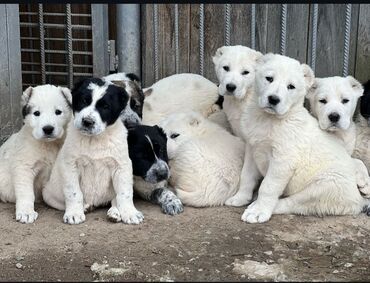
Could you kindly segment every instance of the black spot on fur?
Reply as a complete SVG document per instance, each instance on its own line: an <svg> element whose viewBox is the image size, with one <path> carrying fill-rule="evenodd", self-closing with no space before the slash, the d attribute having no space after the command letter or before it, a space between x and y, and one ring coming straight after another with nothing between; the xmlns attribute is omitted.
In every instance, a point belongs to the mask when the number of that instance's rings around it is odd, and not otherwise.
<svg viewBox="0 0 370 283"><path fill-rule="evenodd" d="M31 109L31 108L27 103L24 107L23 105L22 112L23 119L25 119L25 118L29 113L30 115Z"/></svg>
<svg viewBox="0 0 370 283"><path fill-rule="evenodd" d="M154 189L151 194L149 200L153 203L158 204L159 202L159 200L164 191L164 188L156 188L158 189Z"/></svg>
<svg viewBox="0 0 370 283"><path fill-rule="evenodd" d="M224 97L220 95L218 95L218 98L215 104L219 105L220 108L223 109L223 105Z"/></svg>
<svg viewBox="0 0 370 283"><path fill-rule="evenodd" d="M370 117L370 80L369 80L364 84L363 85L364 89L364 93L362 97L360 99L360 112L363 117L368 118Z"/></svg>
<svg viewBox="0 0 370 283"><path fill-rule="evenodd" d="M130 79L130 80L135 82L140 83L140 79L136 74L132 73L128 73L127 75L126 73L126 77Z"/></svg>

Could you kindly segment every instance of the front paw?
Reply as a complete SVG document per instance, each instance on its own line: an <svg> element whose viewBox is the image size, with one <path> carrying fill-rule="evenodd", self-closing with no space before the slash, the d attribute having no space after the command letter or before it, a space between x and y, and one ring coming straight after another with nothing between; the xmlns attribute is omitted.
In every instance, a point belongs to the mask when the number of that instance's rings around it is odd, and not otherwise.
<svg viewBox="0 0 370 283"><path fill-rule="evenodd" d="M16 211L16 221L17 221L21 223L29 224L34 222L38 217L38 213L36 212L32 209L33 210L25 211Z"/></svg>
<svg viewBox="0 0 370 283"><path fill-rule="evenodd" d="M161 205L161 209L163 213L171 215L176 215L182 213L184 210L183 205L180 199L176 198L174 198L165 203L162 203Z"/></svg>
<svg viewBox="0 0 370 283"><path fill-rule="evenodd" d="M117 207L113 206L108 210L107 215L109 221L117 223L122 221L120 214L120 213Z"/></svg>
<svg viewBox="0 0 370 283"><path fill-rule="evenodd" d="M86 218L84 213L83 210L81 211L66 211L63 217L64 223L69 224L80 224L84 222Z"/></svg>
<svg viewBox="0 0 370 283"><path fill-rule="evenodd" d="M261 223L266 222L270 219L272 214L272 210L267 207L266 205L262 205L256 202L256 201L249 205L248 207L244 212L241 218L242 221L250 223Z"/></svg>
<svg viewBox="0 0 370 283"><path fill-rule="evenodd" d="M127 224L139 224L143 221L144 217L142 213L134 208L131 209L120 211L121 221Z"/></svg>
<svg viewBox="0 0 370 283"><path fill-rule="evenodd" d="M238 194L238 193L232 197L228 198L225 202L225 205L230 206L234 206L238 207L247 205L249 203L251 199L247 196L242 194Z"/></svg>

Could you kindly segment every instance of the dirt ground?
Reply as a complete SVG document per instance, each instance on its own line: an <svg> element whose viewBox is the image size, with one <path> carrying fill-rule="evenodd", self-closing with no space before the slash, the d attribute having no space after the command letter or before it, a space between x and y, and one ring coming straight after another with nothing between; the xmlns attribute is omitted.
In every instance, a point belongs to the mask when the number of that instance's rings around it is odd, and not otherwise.
<svg viewBox="0 0 370 283"><path fill-rule="evenodd" d="M14 218L14 205L0 203L0 281L38 280L71 281L103 280L116 281L221 281L273 280L282 281L370 281L370 218L363 214L355 217L328 217L324 218L293 216L273 216L269 223L261 224L246 224L239 219L244 209L225 207L198 209L186 207L185 212L177 216L164 215L157 206L138 200L135 205L145 214L144 224L134 226L108 222L106 218L106 208L87 214L87 222L76 226L65 225L62 221L63 213L41 205L36 207L40 218L33 224L18 224Z"/></svg>

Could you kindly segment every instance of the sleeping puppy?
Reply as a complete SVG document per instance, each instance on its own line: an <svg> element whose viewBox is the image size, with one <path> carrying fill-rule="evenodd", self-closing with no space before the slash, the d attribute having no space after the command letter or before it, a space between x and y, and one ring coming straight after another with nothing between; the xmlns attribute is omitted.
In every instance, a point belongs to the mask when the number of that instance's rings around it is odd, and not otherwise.
<svg viewBox="0 0 370 283"><path fill-rule="evenodd" d="M144 199L159 205L164 213L172 215L179 214L184 210L180 200L172 191L167 188L167 181L170 176L170 171L168 166L167 147L167 138L161 127L155 126L150 126L138 125L128 129L128 137L129 155L132 162L134 178L134 190Z"/></svg>
<svg viewBox="0 0 370 283"><path fill-rule="evenodd" d="M119 73L112 74L102 78L105 81L111 82L118 86L123 87L129 95L129 101L127 105L120 115L121 120L125 123L126 128L137 125L137 124L141 124L143 107L144 101L144 94L142 90L140 85L140 81L139 77L132 73L126 73L123 72Z"/></svg>
<svg viewBox="0 0 370 283"><path fill-rule="evenodd" d="M23 119L24 124L19 132L13 134L0 148L0 200L6 202L14 202L16 205L16 220L22 223L32 223L37 219L38 214L34 209L34 202L41 200L41 192L49 178L54 163L65 138L66 128L71 116L71 103L72 97L69 89L52 85L40 85L42 86L28 87L23 93L21 99Z"/></svg>
<svg viewBox="0 0 370 283"><path fill-rule="evenodd" d="M112 206L108 211L108 217L119 219L126 224L138 224L143 221L143 215L135 207L133 203L133 182L132 165L128 154L127 135L127 130L119 118L120 114L127 104L129 97L124 89L113 84L96 78L88 78L77 83L72 90L72 105L74 118L69 124L66 139L59 153L49 181L43 193L44 201L49 205L60 210L66 210L63 219L66 224L79 224L85 221L85 211L111 202Z"/></svg>

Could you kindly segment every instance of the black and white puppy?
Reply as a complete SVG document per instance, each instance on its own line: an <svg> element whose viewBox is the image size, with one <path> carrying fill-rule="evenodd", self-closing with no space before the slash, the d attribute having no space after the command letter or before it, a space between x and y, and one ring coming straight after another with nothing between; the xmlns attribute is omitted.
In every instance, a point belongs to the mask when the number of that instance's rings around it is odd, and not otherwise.
<svg viewBox="0 0 370 283"><path fill-rule="evenodd" d="M167 147L167 138L162 128L155 126L137 125L128 129L128 138L129 156L132 162L134 178L134 190L144 199L159 205L164 213L174 215L183 212L183 206L180 200L167 186L167 181L170 176L170 172L168 164Z"/></svg>
<svg viewBox="0 0 370 283"><path fill-rule="evenodd" d="M360 99L360 112L361 114L367 121L368 126L370 126L370 80L368 80L364 85L363 83L364 91L363 95Z"/></svg>

